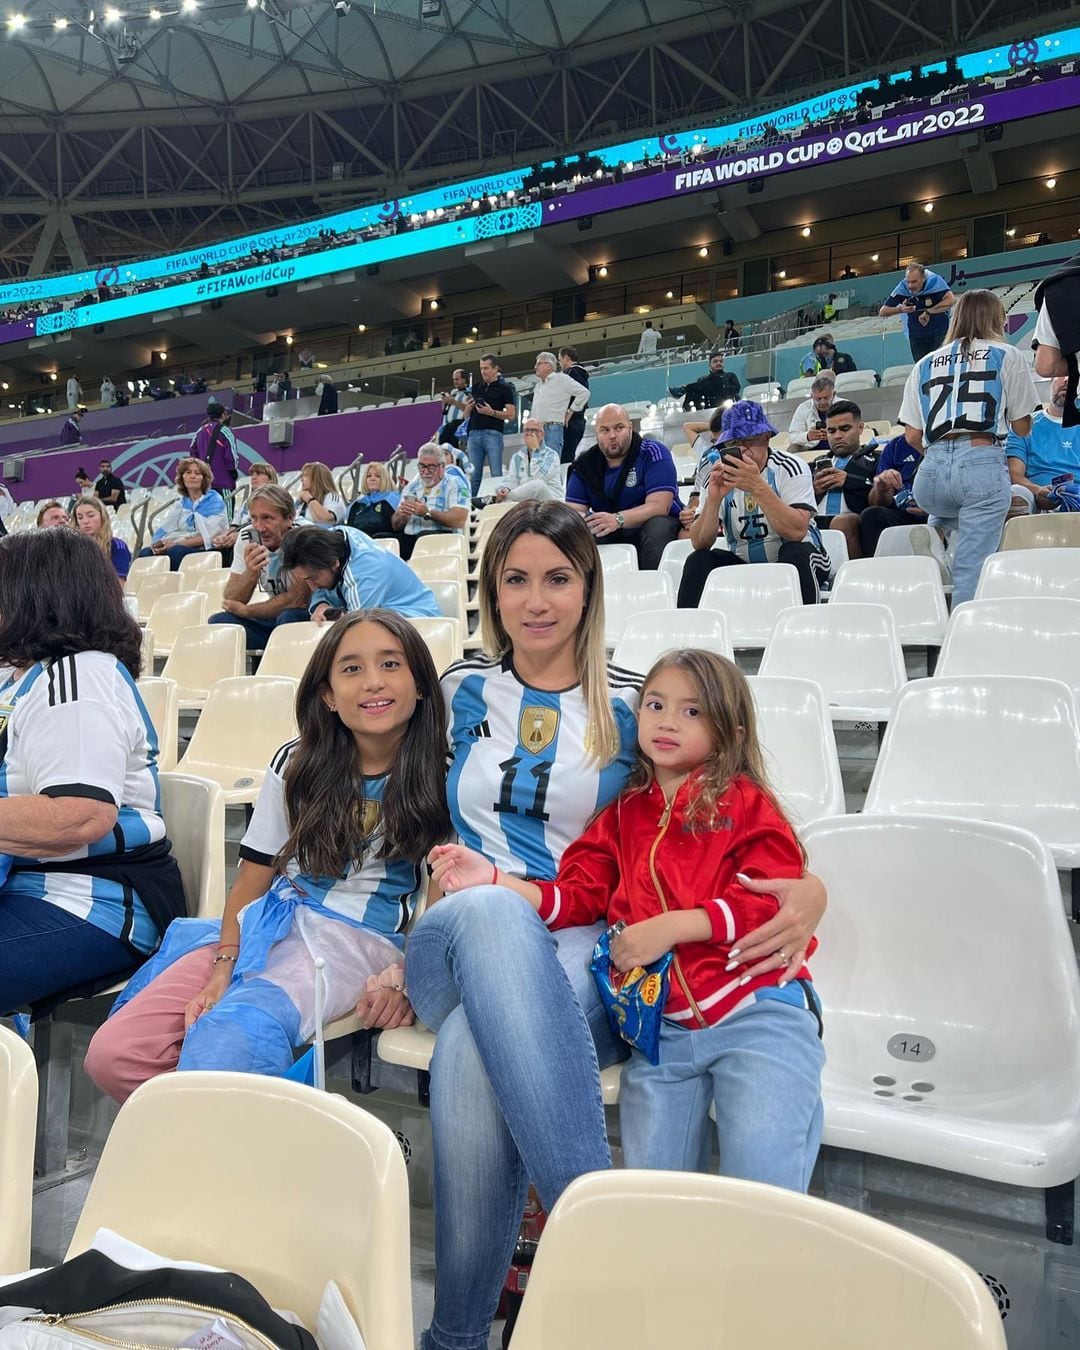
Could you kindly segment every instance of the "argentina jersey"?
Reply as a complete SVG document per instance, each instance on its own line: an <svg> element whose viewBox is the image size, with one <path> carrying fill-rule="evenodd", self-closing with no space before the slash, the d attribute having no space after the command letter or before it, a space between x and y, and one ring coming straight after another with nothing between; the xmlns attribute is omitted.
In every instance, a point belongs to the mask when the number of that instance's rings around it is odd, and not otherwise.
<svg viewBox="0 0 1080 1350"><path fill-rule="evenodd" d="M49 902L142 952L152 951L158 942L157 930L132 886L70 866L82 860L119 864L135 850L165 839L157 771L158 744L154 728L131 675L112 655L86 651L35 665L16 683L8 671L0 693L0 729L6 731L7 751L0 769L0 798L35 795L57 798L82 798L117 807L116 825L101 838L59 857L42 860L20 858L1 892ZM65 864L65 871L52 870L56 864Z"/></svg>
<svg viewBox="0 0 1080 1350"><path fill-rule="evenodd" d="M752 563L777 561L783 538L774 531L755 497L740 489L731 489L721 503L721 518L727 547L745 561ZM827 555L822 545L820 534L812 518L816 505L810 468L801 458L770 449L762 475L769 486L785 505L806 508L810 522L805 542L812 544L827 562Z"/></svg>
<svg viewBox="0 0 1080 1350"><path fill-rule="evenodd" d="M834 516L844 511L844 495L843 488L835 488L829 490L822 499L818 499L818 515ZM837 470L845 470L850 460L851 456L833 457L831 467Z"/></svg>
<svg viewBox="0 0 1080 1350"><path fill-rule="evenodd" d="M637 739L636 716L639 676L608 666L607 681L621 746L613 762L601 767L590 757L588 711L579 685L564 691L537 690L521 683L508 656L503 658L478 657L457 663L443 676L442 685L447 706L452 758L447 789L451 817L460 842L484 854L498 869L519 877L554 879L564 849L579 836L594 813L614 799L625 785L635 759Z"/></svg>
<svg viewBox="0 0 1080 1350"><path fill-rule="evenodd" d="M949 436L980 436L1003 442L1011 423L1031 414L1039 404L1032 376L1018 350L1010 344L989 340L973 340L967 344L955 341L919 360L907 379L899 415L902 423L921 430L925 445L932 445Z"/></svg>
<svg viewBox="0 0 1080 1350"><path fill-rule="evenodd" d="M302 871L295 859L288 860L284 872L298 889L317 901L329 915L373 931L403 947L403 936L421 880L419 865L403 859L385 860L377 856L383 837L381 817L383 795L389 775L364 778L364 797L357 804L357 827L364 840L364 861L340 877L316 877ZM291 741L279 749L272 759L239 851L240 858L265 866L271 866L291 834L286 807L284 776L287 762L299 741Z"/></svg>

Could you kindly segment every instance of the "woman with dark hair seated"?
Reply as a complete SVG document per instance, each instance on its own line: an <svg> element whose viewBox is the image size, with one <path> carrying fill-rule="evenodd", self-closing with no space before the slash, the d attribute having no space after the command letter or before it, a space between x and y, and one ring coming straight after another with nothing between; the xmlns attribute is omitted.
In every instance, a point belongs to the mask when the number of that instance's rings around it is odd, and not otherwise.
<svg viewBox="0 0 1080 1350"><path fill-rule="evenodd" d="M185 912L182 882L167 841L159 801L156 735L135 683L141 663L141 631L126 610L116 573L95 541L71 529L18 533L0 542L0 877L0 1015L127 972L154 950L168 922Z"/></svg>
<svg viewBox="0 0 1080 1350"><path fill-rule="evenodd" d="M165 512L160 525L155 529L151 545L140 552L140 557L165 555L169 558L171 570L178 570L182 560L191 553L211 549L214 541L228 529L228 514L225 502L220 493L212 487L213 475L209 465L196 458L186 457L180 461L175 479L180 499Z"/></svg>

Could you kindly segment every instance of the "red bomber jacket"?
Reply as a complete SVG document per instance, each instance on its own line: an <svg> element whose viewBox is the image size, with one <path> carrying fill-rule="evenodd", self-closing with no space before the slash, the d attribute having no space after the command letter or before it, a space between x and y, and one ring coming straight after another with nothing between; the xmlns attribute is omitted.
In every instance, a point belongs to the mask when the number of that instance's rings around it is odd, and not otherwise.
<svg viewBox="0 0 1080 1350"><path fill-rule="evenodd" d="M713 828L690 830L685 815L695 785L693 776L680 787L669 807L656 783L643 792L627 792L598 815L583 835L566 849L554 882L541 882L540 916L552 930L600 921L636 923L668 910L702 908L712 925L712 940L677 945L665 1015L691 1029L715 1024L755 996L756 990L779 983L779 969L740 985L744 970L725 971L732 945L778 912L775 897L750 892L735 879L738 872L753 877L801 877L804 863L792 829L760 787L743 777L735 778L719 802ZM796 978L809 980L809 971L803 966Z"/></svg>

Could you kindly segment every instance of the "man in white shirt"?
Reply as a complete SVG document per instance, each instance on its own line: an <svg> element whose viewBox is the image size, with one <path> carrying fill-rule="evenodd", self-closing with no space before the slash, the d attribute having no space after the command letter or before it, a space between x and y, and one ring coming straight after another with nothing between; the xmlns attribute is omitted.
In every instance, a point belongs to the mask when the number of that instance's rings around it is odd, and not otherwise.
<svg viewBox="0 0 1080 1350"><path fill-rule="evenodd" d="M554 353L545 351L538 354L533 367L538 381L533 390L531 417L542 424L544 443L561 455L566 425L573 413L584 408L588 402L589 390L560 370Z"/></svg>
<svg viewBox="0 0 1080 1350"><path fill-rule="evenodd" d="M513 454L502 484L493 497L496 502L511 500L563 500L564 492L559 453L544 443L544 426L538 419L530 416L525 422L523 429L524 447Z"/></svg>
<svg viewBox="0 0 1080 1350"><path fill-rule="evenodd" d="M69 412L74 412L82 399L83 395L83 391L77 378L73 374L67 381L66 387L67 407Z"/></svg>
<svg viewBox="0 0 1080 1350"><path fill-rule="evenodd" d="M823 371L813 380L810 397L803 401L793 413L789 428L789 450L796 452L817 449L827 452L828 444L828 434L826 426L826 415L835 397L835 377L831 371Z"/></svg>
<svg viewBox="0 0 1080 1350"><path fill-rule="evenodd" d="M639 340L638 355L655 355L658 347L660 334L654 327L651 320L646 320Z"/></svg>
<svg viewBox="0 0 1080 1350"><path fill-rule="evenodd" d="M250 523L242 529L235 547L231 573L225 587L222 611L209 617L209 623L235 624L245 629L248 650L262 650L276 625L308 621L308 587L281 570L281 544L295 523L295 505L289 493L278 485L271 484L254 490L249 501ZM252 601L257 591L265 598Z"/></svg>

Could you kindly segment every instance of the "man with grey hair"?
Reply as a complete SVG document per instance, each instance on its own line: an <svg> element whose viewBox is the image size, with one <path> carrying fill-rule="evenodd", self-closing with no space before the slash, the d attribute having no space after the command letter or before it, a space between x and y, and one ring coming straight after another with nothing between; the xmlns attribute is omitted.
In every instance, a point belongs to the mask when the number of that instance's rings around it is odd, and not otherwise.
<svg viewBox="0 0 1080 1350"><path fill-rule="evenodd" d="M811 386L810 397L799 404L792 416L789 428L789 449L793 452L820 449L826 454L828 450L828 437L826 427L826 415L835 398L835 374L829 370L823 370L815 378Z"/></svg>
<svg viewBox="0 0 1080 1350"><path fill-rule="evenodd" d="M494 501L549 500L563 500L564 493L559 453L544 442L544 425L536 418L531 416L525 420L523 430L524 446L512 456L508 470L494 496Z"/></svg>
<svg viewBox="0 0 1080 1350"><path fill-rule="evenodd" d="M235 548L230 575L225 587L221 611L210 616L209 623L238 625L245 630L247 650L262 650L276 626L307 621L307 588L281 568L281 549L285 536L295 525L295 505L289 493L279 485L271 484L252 491L248 504L250 522L241 530Z"/></svg>
<svg viewBox="0 0 1080 1350"><path fill-rule="evenodd" d="M565 429L572 415L586 406L589 396L588 390L561 370L554 353L546 351L537 355L534 365L537 382L533 390L531 416L543 424L543 442L560 456L562 451Z"/></svg>
<svg viewBox="0 0 1080 1350"><path fill-rule="evenodd" d="M467 523L471 502L469 486L461 473L456 470L448 471L442 446L430 441L418 449L418 475L402 492L399 506L391 518L391 527L399 543L401 559L408 560L420 535L442 532L461 533Z"/></svg>

